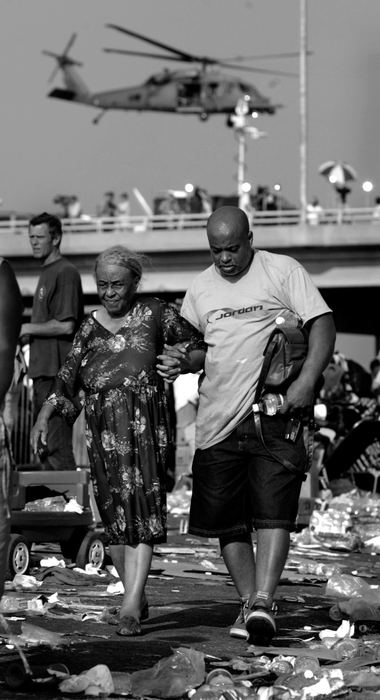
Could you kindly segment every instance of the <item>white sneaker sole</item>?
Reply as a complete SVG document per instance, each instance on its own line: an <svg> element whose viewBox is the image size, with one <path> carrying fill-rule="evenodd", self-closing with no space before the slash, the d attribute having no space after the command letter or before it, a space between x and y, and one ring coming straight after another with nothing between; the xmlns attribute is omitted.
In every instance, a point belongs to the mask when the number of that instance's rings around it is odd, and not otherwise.
<svg viewBox="0 0 380 700"><path fill-rule="evenodd" d="M232 626L230 629L229 634L231 637L248 640L248 633L246 629L241 627L236 627Z"/></svg>
<svg viewBox="0 0 380 700"><path fill-rule="evenodd" d="M276 632L276 625L271 614L261 609L251 611L248 615L246 619L247 635L249 640L251 639L267 641L272 639L272 638Z"/></svg>

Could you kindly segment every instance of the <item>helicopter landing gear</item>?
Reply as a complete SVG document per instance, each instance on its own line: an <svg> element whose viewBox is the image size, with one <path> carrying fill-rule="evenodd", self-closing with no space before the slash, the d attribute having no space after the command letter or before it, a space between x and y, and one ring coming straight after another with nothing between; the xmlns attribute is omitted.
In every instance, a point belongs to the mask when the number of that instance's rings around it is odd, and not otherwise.
<svg viewBox="0 0 380 700"><path fill-rule="evenodd" d="M200 120L203 121L207 121L209 117L209 114L206 112L201 112L199 116Z"/></svg>
<svg viewBox="0 0 380 700"><path fill-rule="evenodd" d="M105 114L107 110L105 109L98 113L98 115L93 118L92 123L95 125L97 125L103 117Z"/></svg>

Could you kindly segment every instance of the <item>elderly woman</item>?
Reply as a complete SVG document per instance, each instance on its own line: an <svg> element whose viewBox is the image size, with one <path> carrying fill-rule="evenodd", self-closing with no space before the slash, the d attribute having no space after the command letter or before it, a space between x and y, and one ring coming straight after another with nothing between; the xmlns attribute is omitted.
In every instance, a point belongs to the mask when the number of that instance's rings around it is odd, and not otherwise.
<svg viewBox="0 0 380 700"><path fill-rule="evenodd" d="M72 349L58 374L54 391L41 409L31 435L32 447L36 450L39 442L46 443L49 416L56 410L73 422L81 409L77 397L81 389L84 398L87 444L96 501L109 543L111 556L125 589L119 616L119 634L127 636L141 635L141 620L148 618L148 605L145 593L145 586L151 563L154 544L166 541L166 508L165 475L170 433L169 413L166 399L164 379L173 380L181 371L198 371L204 356L204 344L200 335L172 306L157 298L145 298L137 296L137 288L142 275L141 256L120 245L107 249L97 257L95 267L96 283L101 306L83 322L75 337ZM172 345L178 343L187 347L182 359L170 359L157 371L157 357L165 351L165 344Z"/></svg>

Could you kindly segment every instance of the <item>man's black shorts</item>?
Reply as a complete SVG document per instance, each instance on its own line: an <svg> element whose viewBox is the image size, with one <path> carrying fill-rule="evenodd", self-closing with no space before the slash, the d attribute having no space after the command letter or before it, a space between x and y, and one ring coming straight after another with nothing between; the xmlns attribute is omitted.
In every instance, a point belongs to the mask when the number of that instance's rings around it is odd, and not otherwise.
<svg viewBox="0 0 380 700"><path fill-rule="evenodd" d="M253 528L281 528L290 531L294 530L298 507L298 501L307 459L302 429L295 444L284 439L288 417L278 414L274 416L261 415L261 423L265 446L256 432L253 416L245 420L224 441L203 450L196 450L193 463L193 489L190 513L189 532L196 535L214 537L251 532ZM282 465L280 459L286 458L296 471L291 471Z"/></svg>

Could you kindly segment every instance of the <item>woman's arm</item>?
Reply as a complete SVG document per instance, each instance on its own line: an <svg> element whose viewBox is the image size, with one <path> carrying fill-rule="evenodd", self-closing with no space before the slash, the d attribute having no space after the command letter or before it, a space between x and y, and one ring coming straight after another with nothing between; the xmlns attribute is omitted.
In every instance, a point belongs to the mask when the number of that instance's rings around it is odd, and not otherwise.
<svg viewBox="0 0 380 700"><path fill-rule="evenodd" d="M48 426L49 418L56 412L63 416L69 423L73 424L81 411L82 407L78 394L79 392L79 381L78 377L81 361L86 343L86 322L83 322L75 336L72 347L59 371L54 383L53 391L47 398L38 414L37 419L32 429L30 437L30 443L34 452L37 452L40 443L45 446L47 442Z"/></svg>
<svg viewBox="0 0 380 700"><path fill-rule="evenodd" d="M181 374L198 372L203 368L207 347L204 341L202 334L183 317L174 306L167 304L163 307L161 318L164 342L163 351L156 357L159 361L156 366L158 374L168 382L172 382Z"/></svg>
<svg viewBox="0 0 380 700"><path fill-rule="evenodd" d="M173 346L166 344L164 346L164 352L156 357L159 361L156 366L158 374L171 384L180 374L195 373L203 369L206 352L202 349L197 348L189 350L187 348L187 344L179 343Z"/></svg>

